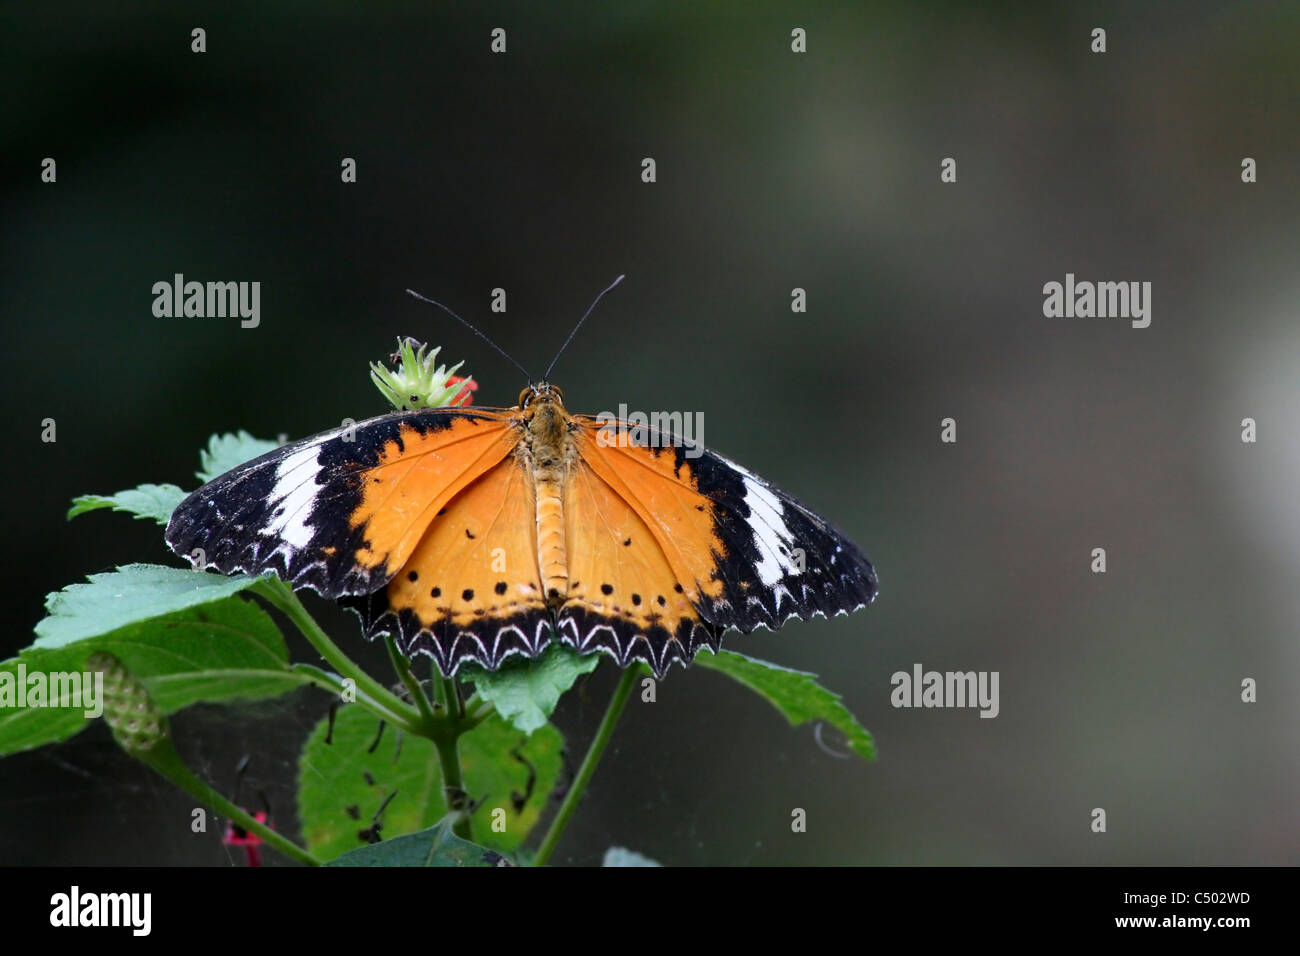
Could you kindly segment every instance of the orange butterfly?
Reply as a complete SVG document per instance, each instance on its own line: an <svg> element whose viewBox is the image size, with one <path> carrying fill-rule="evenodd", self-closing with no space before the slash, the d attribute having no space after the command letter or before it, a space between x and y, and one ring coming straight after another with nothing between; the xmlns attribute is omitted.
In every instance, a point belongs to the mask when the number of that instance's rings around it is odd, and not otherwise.
<svg viewBox="0 0 1300 956"><path fill-rule="evenodd" d="M392 634L405 655L429 654L448 677L467 659L494 670L513 653L535 657L556 638L582 652L605 651L623 667L642 659L661 677L675 660L688 665L703 644L717 651L724 629L777 628L788 619L850 612L871 603L877 591L875 571L857 547L797 501L733 462L668 434L567 411L559 387L541 380L522 390L515 408L445 407L391 413L281 447L217 478L190 495L172 514L165 540L180 555L202 547L208 565L225 572L276 573L287 582L342 601L360 614L367 637Z"/></svg>

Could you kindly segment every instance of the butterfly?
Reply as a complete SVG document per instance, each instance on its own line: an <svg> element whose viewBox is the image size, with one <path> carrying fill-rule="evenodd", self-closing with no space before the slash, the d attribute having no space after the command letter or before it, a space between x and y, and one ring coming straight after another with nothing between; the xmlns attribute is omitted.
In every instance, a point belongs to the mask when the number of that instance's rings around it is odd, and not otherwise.
<svg viewBox="0 0 1300 956"><path fill-rule="evenodd" d="M468 660L493 671L512 655L535 657L557 640L583 653L603 651L625 667L642 660L661 678L675 661L688 666L701 646L717 652L724 630L776 629L789 619L850 613L871 603L877 594L876 572L861 551L814 512L737 463L667 432L567 410L560 387L542 379L527 385L512 408L453 406L393 412L283 446L217 477L190 495L174 511L164 537L181 556L203 548L206 566L224 572L275 573L295 588L309 588L358 612L367 638L391 634L404 655L428 654L447 677Z"/></svg>

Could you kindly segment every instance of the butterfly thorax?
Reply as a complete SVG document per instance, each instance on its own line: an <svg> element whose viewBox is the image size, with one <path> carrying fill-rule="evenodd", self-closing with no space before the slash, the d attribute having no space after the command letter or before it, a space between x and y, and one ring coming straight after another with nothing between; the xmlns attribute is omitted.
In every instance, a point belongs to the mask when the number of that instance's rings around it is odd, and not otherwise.
<svg viewBox="0 0 1300 956"><path fill-rule="evenodd" d="M570 417L564 407L560 389L547 383L538 383L529 387L519 398L525 437L519 447L535 496L537 530L538 562L546 602L553 607L562 604L568 593L568 566L565 529L564 492L569 462L576 453L571 436Z"/></svg>

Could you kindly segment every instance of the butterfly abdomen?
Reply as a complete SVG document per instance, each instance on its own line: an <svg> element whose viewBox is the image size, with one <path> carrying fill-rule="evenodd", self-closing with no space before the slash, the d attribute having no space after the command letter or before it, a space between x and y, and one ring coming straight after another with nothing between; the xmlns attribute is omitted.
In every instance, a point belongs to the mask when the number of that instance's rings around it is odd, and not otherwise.
<svg viewBox="0 0 1300 956"><path fill-rule="evenodd" d="M562 603L568 592L568 567L561 481L556 480L539 480L536 485L536 499L538 558L544 592L548 604L553 606Z"/></svg>
<svg viewBox="0 0 1300 956"><path fill-rule="evenodd" d="M573 453L572 443L568 436L568 416L558 401L544 399L536 403L527 419L526 461L530 472L535 495L537 530L538 564L546 603L553 608L561 604L568 595L569 582L565 527L564 496L567 469Z"/></svg>

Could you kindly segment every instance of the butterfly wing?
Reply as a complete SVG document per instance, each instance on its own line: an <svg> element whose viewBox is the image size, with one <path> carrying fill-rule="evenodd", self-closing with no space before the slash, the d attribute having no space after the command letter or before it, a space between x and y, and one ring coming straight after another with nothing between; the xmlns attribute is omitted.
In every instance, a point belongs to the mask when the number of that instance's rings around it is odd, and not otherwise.
<svg viewBox="0 0 1300 956"><path fill-rule="evenodd" d="M558 609L556 626L560 639L584 653L602 649L625 667L634 659L646 660L660 677L675 659L688 664L702 643L717 649L717 634L697 611L649 524L615 485L605 481L584 457L571 465L565 499L569 586L567 601Z"/></svg>
<svg viewBox="0 0 1300 956"><path fill-rule="evenodd" d="M441 408L389 414L286 445L223 474L187 497L172 514L165 536L169 546L184 557L201 548L204 564L226 573L273 571L296 588L310 587L329 599L368 593L382 587L404 566L438 511L459 492L504 459L518 443L518 431L506 410Z"/></svg>
<svg viewBox="0 0 1300 956"><path fill-rule="evenodd" d="M659 546L678 580L703 619L717 629L734 628L746 633L762 626L773 630L792 617L832 616L856 610L872 602L878 589L875 571L861 551L817 514L741 466L707 450L646 429L624 426L621 441L605 420L578 415L577 447L586 465L635 511Z"/></svg>
<svg viewBox="0 0 1300 956"><path fill-rule="evenodd" d="M537 560L535 495L522 464L512 455L485 473L451 499L432 522L398 574L376 593L344 601L361 615L367 634L392 633L407 657L422 652L434 658L445 675L453 675L464 661L471 660L495 670L508 655L519 653L534 656L551 643L552 618L543 598Z"/></svg>

